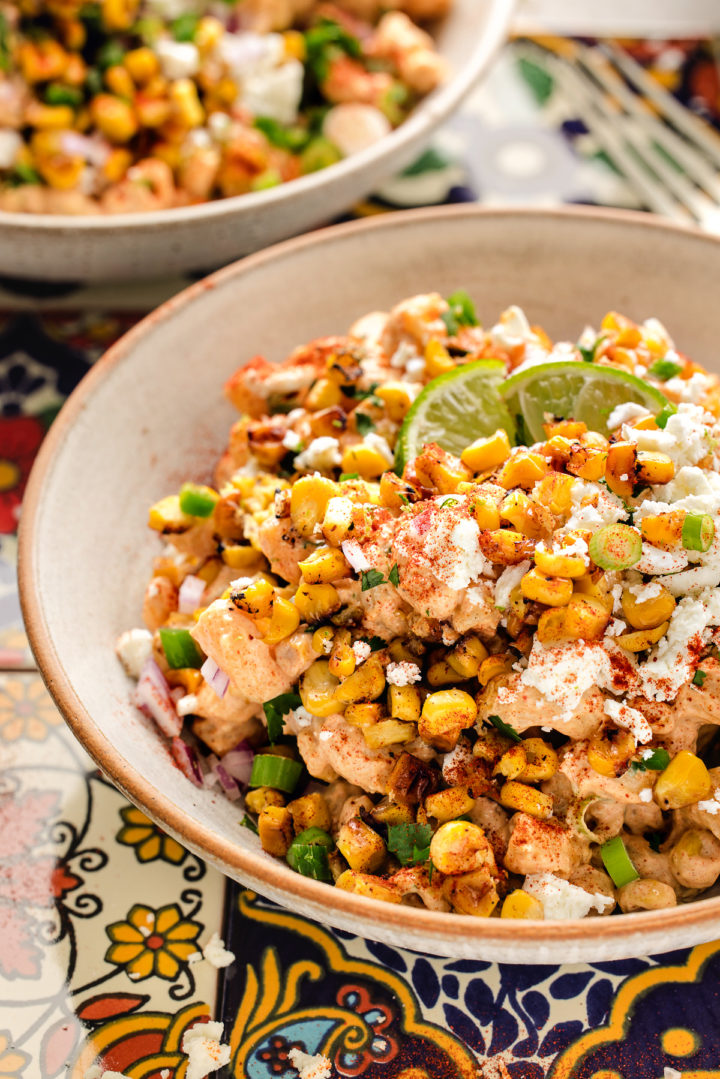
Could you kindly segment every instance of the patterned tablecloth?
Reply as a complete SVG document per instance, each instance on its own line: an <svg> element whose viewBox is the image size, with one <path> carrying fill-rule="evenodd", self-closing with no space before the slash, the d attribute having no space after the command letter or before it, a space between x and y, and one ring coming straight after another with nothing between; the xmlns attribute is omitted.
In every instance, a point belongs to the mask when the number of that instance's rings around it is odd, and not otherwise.
<svg viewBox="0 0 720 1079"><path fill-rule="evenodd" d="M25 482L40 441L64 399L103 350L152 306L184 283L164 281L143 289L87 290L4 281L0 295L0 890L0 1079L81 1079L95 1061L135 1079L184 1079L187 1061L180 1048L185 1030L200 1017L221 1018L233 1053L228 1073L239 1079L298 1079L289 1057L292 1048L328 1056L332 1075L373 1079L445 1079L505 1076L521 1079L662 1079L667 1068L688 1078L720 1077L720 942L667 955L571 967L509 965L437 959L358 939L307 921L227 881L161 832L107 782L65 728L34 667L23 633L15 583L15 532ZM509 45L484 88L443 132L418 164L357 210L361 215L399 206L480 198L487 203L555 204L574 200L635 207L636 198L593 141L542 65L531 64ZM694 41L636 45L636 51L682 99L716 120L720 109L720 80L710 43ZM188 960L217 931L236 957L220 972L207 961Z"/></svg>

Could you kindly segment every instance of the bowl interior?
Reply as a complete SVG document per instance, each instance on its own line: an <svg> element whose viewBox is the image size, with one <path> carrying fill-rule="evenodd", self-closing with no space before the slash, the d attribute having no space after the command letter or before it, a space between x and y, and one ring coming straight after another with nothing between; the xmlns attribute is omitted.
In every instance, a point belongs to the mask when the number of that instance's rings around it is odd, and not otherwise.
<svg viewBox="0 0 720 1079"><path fill-rule="evenodd" d="M712 368L716 363L720 308L710 302L710 284L720 273L720 242L635 216L600 212L487 212L465 207L454 210L423 211L335 229L283 245L230 267L166 304L117 344L82 383L50 431L28 488L21 533L21 590L31 640L44 677L73 728L111 778L167 828L229 874L307 912L353 931L441 954L527 961L527 940L538 943L537 961L614 957L712 938L720 900L711 899L674 911L573 923L538 923L509 931L506 923L457 918L360 900L297 876L261 852L256 837L239 826L238 807L221 796L194 788L176 769L155 730L129 703L130 685L114 656L113 643L122 630L140 624L141 599L159 541L146 527L147 506L186 479L208 480L234 414L222 397L222 384L235 368L257 352L278 361L295 345L320 335L344 331L357 316L422 291L468 289L485 324L514 302L553 336L573 338L612 307L640 320L656 314L688 355Z"/></svg>

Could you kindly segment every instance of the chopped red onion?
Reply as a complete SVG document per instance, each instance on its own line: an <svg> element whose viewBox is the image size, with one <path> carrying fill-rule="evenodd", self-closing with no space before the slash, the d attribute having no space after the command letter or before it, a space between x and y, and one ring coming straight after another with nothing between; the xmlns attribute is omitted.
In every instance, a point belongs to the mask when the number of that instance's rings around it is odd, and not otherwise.
<svg viewBox="0 0 720 1079"><path fill-rule="evenodd" d="M143 666L133 697L135 705L146 715L154 721L163 734L170 738L176 737L182 729L183 721L178 715L167 683L157 663L150 657Z"/></svg>
<svg viewBox="0 0 720 1079"><path fill-rule="evenodd" d="M182 613L193 613L200 605L201 598L206 588L206 583L199 577L192 575L188 575L183 581L180 587L178 595L178 610Z"/></svg>
<svg viewBox="0 0 720 1079"><path fill-rule="evenodd" d="M173 737L171 745L171 752L174 759L182 773L195 785L199 787L203 787L203 776L199 764L197 755L194 749L178 737Z"/></svg>
<svg viewBox="0 0 720 1079"><path fill-rule="evenodd" d="M245 787L249 782L253 764L254 752L247 742L241 742L221 758L220 764L227 773Z"/></svg>
<svg viewBox="0 0 720 1079"><path fill-rule="evenodd" d="M70 156L80 157L91 164L100 167L106 163L111 151L110 146L105 142L97 138L86 136L76 132L68 131L60 133L60 144L62 151Z"/></svg>
<svg viewBox="0 0 720 1079"><path fill-rule="evenodd" d="M224 792L230 800L235 801L240 797L240 789L236 781L226 771L220 761L215 767L215 772L222 788Z"/></svg>
<svg viewBox="0 0 720 1079"><path fill-rule="evenodd" d="M351 566L357 573L371 568L370 563L367 559L359 543L355 540L345 540L341 545L342 552Z"/></svg>
<svg viewBox="0 0 720 1079"><path fill-rule="evenodd" d="M219 760L215 754L210 753L205 760L205 763L207 767L204 777L204 786L207 788L212 788L218 781L218 776L216 770Z"/></svg>
<svg viewBox="0 0 720 1079"><path fill-rule="evenodd" d="M228 675L208 656L201 668L201 674L206 681L213 689L219 698L223 698L227 691L230 679Z"/></svg>

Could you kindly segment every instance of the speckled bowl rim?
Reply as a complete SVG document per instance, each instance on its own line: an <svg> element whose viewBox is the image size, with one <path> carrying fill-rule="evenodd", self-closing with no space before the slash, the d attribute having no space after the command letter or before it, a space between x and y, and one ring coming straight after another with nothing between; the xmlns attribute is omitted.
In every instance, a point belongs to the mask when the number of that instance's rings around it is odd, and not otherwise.
<svg viewBox="0 0 720 1079"><path fill-rule="evenodd" d="M270 208L294 196L301 198L304 193L334 188L375 165L387 156L399 155L407 145L433 130L453 113L471 91L495 54L506 39L517 0L486 0L490 7L487 25L473 52L461 69L444 84L421 101L406 120L377 143L327 168L267 190L219 199L193 206L140 213L77 215L13 213L0 210L0 229L23 231L69 230L82 233L121 229L148 231L168 228L174 224L234 217L238 213L251 213L261 208Z"/></svg>
<svg viewBox="0 0 720 1079"><path fill-rule="evenodd" d="M149 329L173 317L176 312L200 301L206 291L252 273L255 269L306 248L322 249L326 241L413 226L436 220L439 230L447 218L466 218L469 225L481 218L571 221L624 224L629 227L693 237L714 246L720 244L720 238L641 213L600 208L570 207L559 209L488 209L468 204L402 212L336 226L284 242L232 264L174 296L125 334L91 369L67 401L42 444L25 493L20 527L18 572L21 603L28 637L43 679L70 728L106 775L136 804L201 855L241 879L251 877L284 894L289 904L297 897L318 907L337 911L369 928L377 924L395 931L410 927L416 935L476 942L481 957L482 945L524 942L537 948L593 937L603 942L690 928L712 939L711 922L720 930L720 896L699 900L672 908L600 918L553 921L475 919L361 897L299 875L282 864L220 838L215 832L199 824L190 813L169 804L113 747L82 704L56 652L44 616L42 603L35 585L34 544L35 525L55 452L61 447L66 433L91 403L95 388L126 358Z"/></svg>

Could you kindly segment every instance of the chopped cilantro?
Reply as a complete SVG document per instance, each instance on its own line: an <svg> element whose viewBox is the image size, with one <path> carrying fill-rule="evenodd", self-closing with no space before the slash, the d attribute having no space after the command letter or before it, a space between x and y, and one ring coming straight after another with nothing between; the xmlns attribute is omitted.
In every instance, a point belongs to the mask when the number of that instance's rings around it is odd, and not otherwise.
<svg viewBox="0 0 720 1079"><path fill-rule="evenodd" d="M303 704L301 698L296 692L288 692L280 695L264 703L263 708L267 721L268 736L271 743L275 743L282 734L283 728L283 716Z"/></svg>
<svg viewBox="0 0 720 1079"><path fill-rule="evenodd" d="M194 42L200 19L199 14L192 12L188 12L175 18L171 24L171 30L176 41L181 42Z"/></svg>
<svg viewBox="0 0 720 1079"><path fill-rule="evenodd" d="M661 381L665 381L679 374L683 367L682 363L667 358L663 358L655 361L648 369L648 373Z"/></svg>
<svg viewBox="0 0 720 1079"><path fill-rule="evenodd" d="M450 309L441 316L448 332L452 336L457 335L461 326L477 326L478 322L473 302L464 290L458 290L446 299Z"/></svg>
<svg viewBox="0 0 720 1079"><path fill-rule="evenodd" d="M355 422L358 433L364 437L367 434L373 429L375 425L371 417L366 414L355 411L354 415L355 419Z"/></svg>
<svg viewBox="0 0 720 1079"><path fill-rule="evenodd" d="M264 134L272 145L291 152L298 152L305 148L309 140L309 133L300 126L287 126L270 117L260 116L254 119L253 126Z"/></svg>
<svg viewBox="0 0 720 1079"><path fill-rule="evenodd" d="M584 362L593 362L595 359L597 349L603 339L603 335L599 335L590 348L579 345L576 346Z"/></svg>
<svg viewBox="0 0 720 1079"><path fill-rule="evenodd" d="M367 390L364 390L355 385L351 384L342 386L342 393L346 396L359 401L369 399L375 397L375 393L381 383L377 382L372 382ZM383 404L380 399L375 398L374 403Z"/></svg>
<svg viewBox="0 0 720 1079"><path fill-rule="evenodd" d="M372 652L376 652L381 650L387 646L387 642L379 636L374 635L371 637L363 637L359 639L363 642L369 644Z"/></svg>
<svg viewBox="0 0 720 1079"><path fill-rule="evenodd" d="M410 501L406 494L401 493L400 492L399 497L401 501L404 505L408 506L410 505Z"/></svg>
<svg viewBox="0 0 720 1079"><path fill-rule="evenodd" d="M693 684L699 687L702 687L707 677L707 673L699 668L695 673L695 674L692 680Z"/></svg>
<svg viewBox="0 0 720 1079"><path fill-rule="evenodd" d="M10 29L7 17L0 11L0 70L9 71L11 67Z"/></svg>
<svg viewBox="0 0 720 1079"><path fill-rule="evenodd" d="M385 579L383 575L379 570L372 568L366 571L361 571L361 591L363 592L371 589L383 583Z"/></svg>
<svg viewBox="0 0 720 1079"><path fill-rule="evenodd" d="M396 562L390 570L388 574L388 581L396 587L400 586L399 585L399 572L398 567Z"/></svg>
<svg viewBox="0 0 720 1079"><path fill-rule="evenodd" d="M515 731L513 727L501 720L500 716L494 715L490 715L488 718L491 724L501 733L516 742L521 742L521 736Z"/></svg>
<svg viewBox="0 0 720 1079"><path fill-rule="evenodd" d="M424 863L428 861L432 834L432 829L428 824L402 823L395 825L389 825L388 831L387 847L390 852L395 854L402 865L415 865Z"/></svg>
<svg viewBox="0 0 720 1079"><path fill-rule="evenodd" d="M654 750L650 756L632 762L631 771L645 771L649 770L658 771L662 771L666 769L670 763L671 758L669 752L663 748L659 748Z"/></svg>
<svg viewBox="0 0 720 1079"><path fill-rule="evenodd" d="M459 504L459 499L452 497L447 497L440 505L442 509L446 506L455 506Z"/></svg>
<svg viewBox="0 0 720 1079"><path fill-rule="evenodd" d="M655 421L660 430L665 428L670 417L677 412L677 407L670 402L668 402L655 417Z"/></svg>
<svg viewBox="0 0 720 1079"><path fill-rule="evenodd" d="M355 472L356 473L342 473L339 478L340 482L352 480L359 478L359 473Z"/></svg>
<svg viewBox="0 0 720 1079"><path fill-rule="evenodd" d="M246 828L255 834L258 834L258 828L255 822L249 816L246 812L244 816L240 822L240 826Z"/></svg>
<svg viewBox="0 0 720 1079"><path fill-rule="evenodd" d="M359 40L348 32L338 23L329 19L323 19L305 33L306 65L319 83L324 82L328 75L331 62L343 54L358 59L362 57L362 50Z"/></svg>

